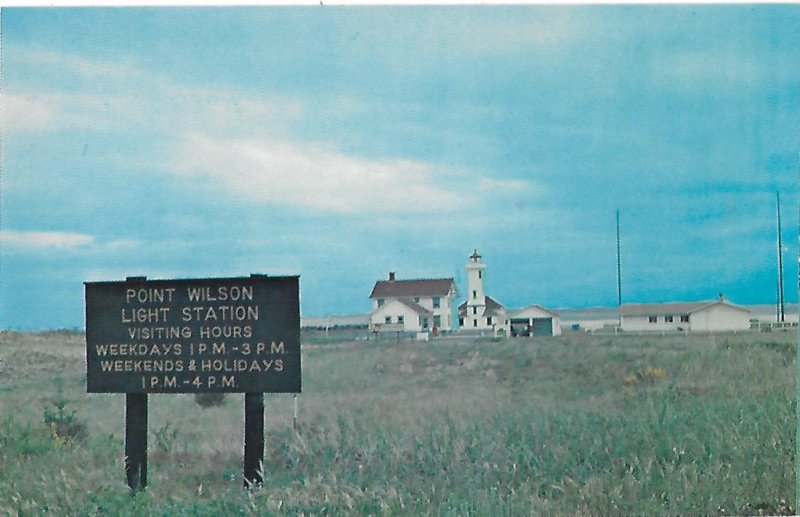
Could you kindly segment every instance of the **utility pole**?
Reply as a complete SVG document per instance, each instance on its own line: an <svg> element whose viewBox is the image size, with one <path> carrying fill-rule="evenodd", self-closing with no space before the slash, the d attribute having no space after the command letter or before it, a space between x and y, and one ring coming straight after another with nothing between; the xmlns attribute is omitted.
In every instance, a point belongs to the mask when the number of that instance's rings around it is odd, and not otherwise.
<svg viewBox="0 0 800 517"><path fill-rule="evenodd" d="M616 243L617 277L617 298L618 306L622 305L621 275L620 241L620 212L618 208L616 211Z"/></svg>
<svg viewBox="0 0 800 517"><path fill-rule="evenodd" d="M783 252L782 240L781 221L780 196L779 191L776 191L777 211L777 230L778 264L778 322L785 322L784 286L783 275L783 262L782 258Z"/></svg>

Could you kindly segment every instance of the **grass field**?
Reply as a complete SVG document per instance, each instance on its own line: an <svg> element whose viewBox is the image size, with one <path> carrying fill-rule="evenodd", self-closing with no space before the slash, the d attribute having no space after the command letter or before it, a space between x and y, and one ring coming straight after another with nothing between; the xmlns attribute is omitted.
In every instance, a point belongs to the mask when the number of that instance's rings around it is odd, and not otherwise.
<svg viewBox="0 0 800 517"><path fill-rule="evenodd" d="M228 395L222 407L200 408L191 395L152 395L149 407L149 488L132 498L124 483L123 460L124 395L85 394L84 335L64 332L33 334L3 333L0 370L0 515L400 515L728 515L789 514L793 513L795 430L796 336L791 333L652 337L568 335L555 338L492 340L445 339L429 342L358 341L308 344L303 347L303 394L299 396L299 427L292 430L292 395L267 395L267 430L263 489L242 490L243 395ZM72 427L56 428L42 420L66 422L74 410Z"/></svg>

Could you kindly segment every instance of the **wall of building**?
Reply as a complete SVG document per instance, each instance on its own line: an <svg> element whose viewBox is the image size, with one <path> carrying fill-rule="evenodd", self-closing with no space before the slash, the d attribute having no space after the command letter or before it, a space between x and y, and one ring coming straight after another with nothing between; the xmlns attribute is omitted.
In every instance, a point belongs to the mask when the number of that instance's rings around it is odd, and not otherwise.
<svg viewBox="0 0 800 517"><path fill-rule="evenodd" d="M388 315L391 324L398 324L398 316L403 316L404 331L409 332L416 332L421 330L419 323L419 315L412 309L406 305L396 300L393 300L385 303L374 312L372 314L370 320L370 327L372 328L386 324L386 318ZM431 317L430 322L433 322Z"/></svg>
<svg viewBox="0 0 800 517"><path fill-rule="evenodd" d="M666 316L662 314L658 315L654 314L651 316L656 316L656 322L649 321L650 315L638 316L629 316L623 315L621 319L621 327L623 331L654 331L659 332L685 330L690 329L691 321L691 316L689 322L681 321L681 314L672 314L673 322L666 321Z"/></svg>
<svg viewBox="0 0 800 517"><path fill-rule="evenodd" d="M482 331L503 330L508 332L509 327L507 323L508 319L506 312L496 313L490 316L492 323L488 324L483 306L478 308L478 314L472 314L472 309L468 307L468 313L463 317L464 321L460 329L466 331L474 330L475 331ZM477 326L473 323L477 319Z"/></svg>
<svg viewBox="0 0 800 517"><path fill-rule="evenodd" d="M709 308L697 311L691 314L690 319L690 327L692 331L708 332L721 331L735 331L748 330L750 327L750 313L748 312L723 305L714 305Z"/></svg>
<svg viewBox="0 0 800 517"><path fill-rule="evenodd" d="M416 301L414 296L406 298L431 311L433 313L429 316L429 328L434 327L434 317L439 315L441 323L438 330L447 331L454 329L457 325L457 309L453 295L439 297L439 308L434 308L434 297L419 297L419 301ZM399 310L404 310L416 314L412 309L403 304L398 302L396 298L384 298L384 304L378 307L377 299L372 300L373 311L371 319L372 324L383 322L389 306L399 305L402 309L392 308L388 309L394 323ZM404 311L398 314L406 314Z"/></svg>
<svg viewBox="0 0 800 517"><path fill-rule="evenodd" d="M672 322L666 321L666 314L653 314L656 318L656 322L650 322L650 315L635 316L623 315L621 319L621 326L623 331L643 332L672 332L680 330L687 330L703 332L732 331L750 330L750 313L746 311L722 304L716 304L703 309L692 312L689 316L689 322L681 321L681 314L672 314Z"/></svg>

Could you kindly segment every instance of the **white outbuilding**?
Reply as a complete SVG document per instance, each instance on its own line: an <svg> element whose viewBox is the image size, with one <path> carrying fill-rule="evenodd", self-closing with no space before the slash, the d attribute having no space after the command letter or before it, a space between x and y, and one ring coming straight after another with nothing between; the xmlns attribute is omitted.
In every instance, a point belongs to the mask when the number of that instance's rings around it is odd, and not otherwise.
<svg viewBox="0 0 800 517"><path fill-rule="evenodd" d="M721 298L716 301L681 303L643 304L624 304L620 309L620 324L623 331L643 332L652 331L660 332L671 331L713 332L736 331L748 330L751 326L751 311L747 308L732 304Z"/></svg>
<svg viewBox="0 0 800 517"><path fill-rule="evenodd" d="M512 336L555 336L561 334L561 324L559 315L538 305L534 304L524 308L508 311L508 316L510 323L510 331Z"/></svg>

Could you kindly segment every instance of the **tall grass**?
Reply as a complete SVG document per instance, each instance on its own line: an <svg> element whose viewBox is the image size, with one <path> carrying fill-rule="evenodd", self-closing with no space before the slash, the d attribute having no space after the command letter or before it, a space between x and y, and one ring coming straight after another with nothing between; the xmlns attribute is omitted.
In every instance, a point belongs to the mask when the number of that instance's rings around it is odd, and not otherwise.
<svg viewBox="0 0 800 517"><path fill-rule="evenodd" d="M133 498L126 492L122 467L122 395L85 395L80 360L81 338L17 334L4 341L4 358L14 358L22 383L0 374L0 466L0 514L145 515L574 515L674 515L787 514L793 512L795 411L794 338L788 335L673 336L664 338L565 336L561 338L505 341L357 342L309 347L304 350L304 392L300 397L300 426L291 429L292 397L268 394L264 487L253 491L242 490L242 396L228 396L221 407L201 409L190 396L167 395L150 397L150 488ZM81 443L67 444L54 440L41 420L44 408L57 393L57 376L78 417L88 422L89 437ZM24 365L30 351L40 354L35 364Z"/></svg>

